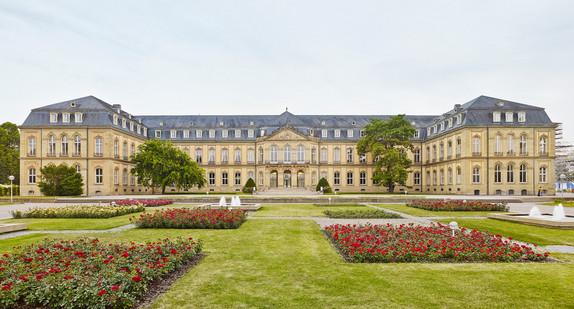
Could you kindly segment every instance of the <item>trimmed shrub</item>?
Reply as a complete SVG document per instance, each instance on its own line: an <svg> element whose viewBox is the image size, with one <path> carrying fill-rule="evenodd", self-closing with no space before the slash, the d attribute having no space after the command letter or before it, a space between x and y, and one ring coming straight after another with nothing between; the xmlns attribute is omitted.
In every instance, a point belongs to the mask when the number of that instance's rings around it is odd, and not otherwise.
<svg viewBox="0 0 574 309"><path fill-rule="evenodd" d="M252 194L255 188L256 188L256 184L254 180L251 178L249 178L244 186L243 185L242 191L243 193Z"/></svg>
<svg viewBox="0 0 574 309"><path fill-rule="evenodd" d="M316 191L321 191L321 186L323 189L323 193L332 193L331 187L330 186L326 178L321 178L318 183L316 187Z"/></svg>

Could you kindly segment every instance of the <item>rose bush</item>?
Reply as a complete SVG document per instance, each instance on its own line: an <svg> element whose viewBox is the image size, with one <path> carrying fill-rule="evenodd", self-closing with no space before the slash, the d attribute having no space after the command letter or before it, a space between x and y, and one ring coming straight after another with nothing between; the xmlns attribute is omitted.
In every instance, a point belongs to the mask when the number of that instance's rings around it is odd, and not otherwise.
<svg viewBox="0 0 574 309"><path fill-rule="evenodd" d="M352 262L381 262L385 263L394 262L469 262L474 261L497 262L505 262L526 260L535 261L546 260L549 254L536 252L532 247L513 243L510 238L506 240L499 235L493 235L475 230L469 231L463 228L453 237L450 228L441 224L430 226L416 225L412 224L396 226L391 224L383 225L333 225L325 227L324 232L345 257Z"/></svg>
<svg viewBox="0 0 574 309"><path fill-rule="evenodd" d="M247 220L247 211L243 210L215 209L197 208L193 209L183 208L173 208L175 209L157 210L153 213L148 213L141 215L137 218L129 219L134 222L137 228L169 228L192 229L233 229L238 228L241 224Z"/></svg>
<svg viewBox="0 0 574 309"><path fill-rule="evenodd" d="M493 203L473 202L469 202L458 200L450 200L446 201L442 200L414 200L406 204L406 206L428 210L433 211L508 211L508 206L504 203Z"/></svg>
<svg viewBox="0 0 574 309"><path fill-rule="evenodd" d="M114 201L117 205L121 205L125 206L130 205L143 205L147 207L151 207L168 205L174 203L174 200L161 199L153 200L132 200L127 199L123 200L118 200Z"/></svg>
<svg viewBox="0 0 574 309"><path fill-rule="evenodd" d="M35 207L23 212L19 210L11 211L12 216L17 219L22 218L108 218L145 211L144 205L126 206L98 205L69 205L71 206L42 208Z"/></svg>
<svg viewBox="0 0 574 309"><path fill-rule="evenodd" d="M202 249L201 241L196 242L191 239L178 238L174 240L166 239L145 244L104 244L95 239L80 239L73 241L53 240L47 239L40 243L17 249L13 254L5 254L0 257L0 308L12 308L26 306L32 307L69 308L123 308L133 306L139 296L146 292L150 283L176 270L200 253Z"/></svg>

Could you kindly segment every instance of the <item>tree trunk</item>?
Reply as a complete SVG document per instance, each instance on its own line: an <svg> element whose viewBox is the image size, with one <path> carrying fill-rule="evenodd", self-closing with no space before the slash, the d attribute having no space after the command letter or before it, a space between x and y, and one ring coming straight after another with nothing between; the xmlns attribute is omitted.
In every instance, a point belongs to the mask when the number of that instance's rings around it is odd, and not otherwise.
<svg viewBox="0 0 574 309"><path fill-rule="evenodd" d="M165 191L166 185L162 185L162 195L166 194L165 193Z"/></svg>

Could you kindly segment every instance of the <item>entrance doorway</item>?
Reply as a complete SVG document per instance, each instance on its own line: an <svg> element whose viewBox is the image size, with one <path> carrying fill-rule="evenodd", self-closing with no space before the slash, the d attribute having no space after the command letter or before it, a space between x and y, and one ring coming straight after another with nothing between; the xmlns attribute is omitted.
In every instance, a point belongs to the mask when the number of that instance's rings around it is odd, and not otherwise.
<svg viewBox="0 0 574 309"><path fill-rule="evenodd" d="M287 171L284 171L284 187L286 188L290 188L291 186L291 172L289 170L285 170Z"/></svg>
<svg viewBox="0 0 574 309"><path fill-rule="evenodd" d="M273 170L275 171L271 171L270 176L270 186L271 188L275 188L278 187L278 175L277 171Z"/></svg>
<svg viewBox="0 0 574 309"><path fill-rule="evenodd" d="M304 172L300 170L300 171L297 172L297 187L301 187L299 188L305 187L305 176Z"/></svg>

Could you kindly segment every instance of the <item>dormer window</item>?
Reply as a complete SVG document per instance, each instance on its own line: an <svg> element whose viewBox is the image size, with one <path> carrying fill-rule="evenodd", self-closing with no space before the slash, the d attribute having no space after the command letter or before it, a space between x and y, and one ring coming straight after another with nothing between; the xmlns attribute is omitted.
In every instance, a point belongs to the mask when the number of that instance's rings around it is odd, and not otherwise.
<svg viewBox="0 0 574 309"><path fill-rule="evenodd" d="M500 122L501 120L501 113L499 112L493 112L493 122Z"/></svg>
<svg viewBox="0 0 574 309"><path fill-rule="evenodd" d="M202 130L198 130L194 131L196 132L196 138L198 139L202 138Z"/></svg>
<svg viewBox="0 0 574 309"><path fill-rule="evenodd" d="M265 131L266 130L262 129L260 131L260 136L263 136L261 137L265 136Z"/></svg>
<svg viewBox="0 0 574 309"><path fill-rule="evenodd" d="M339 138L340 136L340 130L338 129L337 128L334 132L334 134L335 138Z"/></svg>
<svg viewBox="0 0 574 309"><path fill-rule="evenodd" d="M137 125L137 134L141 134L141 125Z"/></svg>
<svg viewBox="0 0 574 309"><path fill-rule="evenodd" d="M506 112L505 115L505 122L513 122L513 112Z"/></svg>
<svg viewBox="0 0 574 309"><path fill-rule="evenodd" d="M322 129L322 137L325 138L327 137L327 130L326 129Z"/></svg>
<svg viewBox="0 0 574 309"><path fill-rule="evenodd" d="M313 136L314 134L314 130L313 129L309 129L309 136Z"/></svg>
<svg viewBox="0 0 574 309"><path fill-rule="evenodd" d="M171 130L170 133L170 138L175 139L177 135L177 131L175 130Z"/></svg>
<svg viewBox="0 0 574 309"><path fill-rule="evenodd" d="M189 130L184 130L183 133L183 138L189 138L190 134L189 136Z"/></svg>
<svg viewBox="0 0 574 309"><path fill-rule="evenodd" d="M453 124L453 119L452 118L448 120L448 128L452 128Z"/></svg>
<svg viewBox="0 0 574 309"><path fill-rule="evenodd" d="M419 138L420 136L420 131L418 130L416 130L414 134L414 138Z"/></svg>
<svg viewBox="0 0 574 309"><path fill-rule="evenodd" d="M122 128L126 128L127 120L126 119L122 119Z"/></svg>
<svg viewBox="0 0 574 309"><path fill-rule="evenodd" d="M235 138L241 138L241 130L237 129L235 131Z"/></svg>
<svg viewBox="0 0 574 309"><path fill-rule="evenodd" d="M160 130L156 130L155 133L155 137L157 138L161 138L161 131Z"/></svg>
<svg viewBox="0 0 574 309"><path fill-rule="evenodd" d="M134 129L134 123L132 122L130 122L130 131L132 131L133 133Z"/></svg>
<svg viewBox="0 0 574 309"><path fill-rule="evenodd" d="M83 114L81 113L75 113L75 123L82 123L83 121Z"/></svg>
<svg viewBox="0 0 574 309"><path fill-rule="evenodd" d="M143 130L143 134L146 138L147 136L147 128L144 128Z"/></svg>
<svg viewBox="0 0 574 309"><path fill-rule="evenodd" d="M248 131L248 138L253 138L254 136L254 131L255 130L251 129L249 130Z"/></svg>
<svg viewBox="0 0 574 309"><path fill-rule="evenodd" d="M228 130L222 130L222 138L228 138Z"/></svg>
<svg viewBox="0 0 574 309"><path fill-rule="evenodd" d="M215 138L215 130L209 130L209 138Z"/></svg>
<svg viewBox="0 0 574 309"><path fill-rule="evenodd" d="M360 130L360 137L364 137L365 135L365 130Z"/></svg>
<svg viewBox="0 0 574 309"><path fill-rule="evenodd" d="M440 131L443 131L444 129L444 123L441 123L440 126Z"/></svg>
<svg viewBox="0 0 574 309"><path fill-rule="evenodd" d="M58 114L56 113L50 113L50 123L57 123L58 119Z"/></svg>
<svg viewBox="0 0 574 309"><path fill-rule="evenodd" d="M113 115L113 123L114 125L118 125L118 117L117 115Z"/></svg>
<svg viewBox="0 0 574 309"><path fill-rule="evenodd" d="M68 113L63 113L63 115L62 119L63 123L69 123L70 121L70 114Z"/></svg>
<svg viewBox="0 0 574 309"><path fill-rule="evenodd" d="M430 136L431 130L430 128L427 128L427 136Z"/></svg>
<svg viewBox="0 0 574 309"><path fill-rule="evenodd" d="M460 125L462 122L462 115L458 115L456 116L457 120L457 125Z"/></svg>
<svg viewBox="0 0 574 309"><path fill-rule="evenodd" d="M519 112L518 115L518 122L522 122L520 123L526 122L526 117L525 112Z"/></svg>
<svg viewBox="0 0 574 309"><path fill-rule="evenodd" d="M347 132L347 137L349 138L353 138L353 131L352 129L348 129Z"/></svg>

